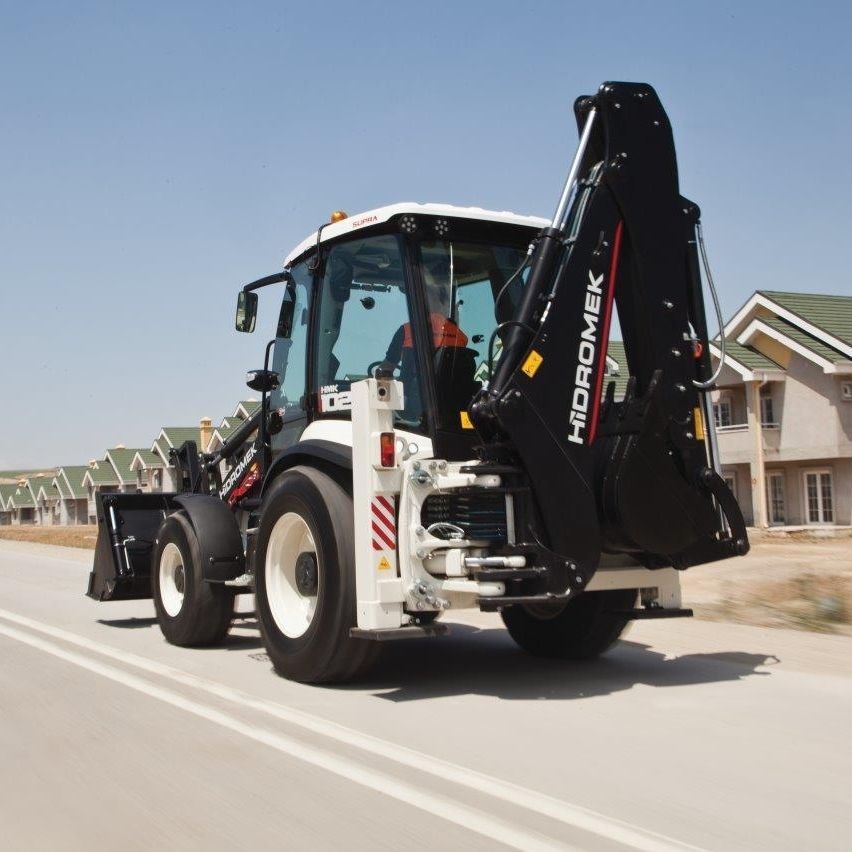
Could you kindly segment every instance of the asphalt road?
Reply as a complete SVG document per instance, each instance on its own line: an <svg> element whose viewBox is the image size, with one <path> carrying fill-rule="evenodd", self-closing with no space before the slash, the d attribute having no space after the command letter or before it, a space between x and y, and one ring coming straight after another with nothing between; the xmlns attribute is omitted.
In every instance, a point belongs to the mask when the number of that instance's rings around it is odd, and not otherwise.
<svg viewBox="0 0 852 852"><path fill-rule="evenodd" d="M91 553L0 541L0 843L4 849L359 849L486 848L667 849L849 849L852 844L852 639L689 620L641 623L606 658L584 665L535 660L518 651L494 617L459 612L450 637L396 644L366 683L340 688L308 687L283 681L270 670L250 611L239 620L223 648L184 650L164 643L149 601L96 604L83 596Z"/></svg>

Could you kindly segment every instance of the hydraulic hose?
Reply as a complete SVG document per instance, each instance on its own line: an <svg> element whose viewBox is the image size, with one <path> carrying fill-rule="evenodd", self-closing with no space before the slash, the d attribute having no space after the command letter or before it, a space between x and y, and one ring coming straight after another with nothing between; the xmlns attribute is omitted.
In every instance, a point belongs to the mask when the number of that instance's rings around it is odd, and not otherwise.
<svg viewBox="0 0 852 852"><path fill-rule="evenodd" d="M724 367L726 356L726 345L725 332L719 300L709 263L705 246L702 227L699 220L696 224L696 235L702 263L712 297L719 327L719 341L720 357L718 366L711 378L703 382L693 380L693 385L700 390L709 390L715 385Z"/></svg>

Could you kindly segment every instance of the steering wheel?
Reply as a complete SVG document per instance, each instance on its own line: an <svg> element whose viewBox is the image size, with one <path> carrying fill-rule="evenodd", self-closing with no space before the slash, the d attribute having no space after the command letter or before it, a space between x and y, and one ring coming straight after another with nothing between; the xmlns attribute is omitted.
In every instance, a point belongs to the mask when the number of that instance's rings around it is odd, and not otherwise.
<svg viewBox="0 0 852 852"><path fill-rule="evenodd" d="M368 376L374 377L374 370L379 366L387 362L384 359L372 362L367 368ZM399 365L394 365L394 373L399 369Z"/></svg>

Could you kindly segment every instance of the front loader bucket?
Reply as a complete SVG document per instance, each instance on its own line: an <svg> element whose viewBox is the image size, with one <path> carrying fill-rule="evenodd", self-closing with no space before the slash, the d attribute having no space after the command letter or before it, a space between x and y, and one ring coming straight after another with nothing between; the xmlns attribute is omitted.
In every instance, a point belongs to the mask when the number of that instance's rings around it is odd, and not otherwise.
<svg viewBox="0 0 852 852"><path fill-rule="evenodd" d="M90 572L87 595L97 601L140 599L151 598L151 559L157 531L164 518L177 508L172 494L134 494L105 493L96 495L98 531L93 570Z"/></svg>

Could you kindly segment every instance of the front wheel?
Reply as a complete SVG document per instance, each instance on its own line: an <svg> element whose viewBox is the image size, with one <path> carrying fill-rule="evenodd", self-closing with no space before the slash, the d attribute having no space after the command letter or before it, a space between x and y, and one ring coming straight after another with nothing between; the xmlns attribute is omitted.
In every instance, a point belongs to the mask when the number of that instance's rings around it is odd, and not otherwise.
<svg viewBox="0 0 852 852"><path fill-rule="evenodd" d="M152 595L158 620L163 634L170 643L181 646L206 646L219 643L227 634L232 620L234 607L234 591L222 584L206 582L202 576L200 552L194 529L185 512L176 512L165 519L158 530L152 565Z"/></svg>
<svg viewBox="0 0 852 852"><path fill-rule="evenodd" d="M349 630L356 625L356 601L354 551L354 512L351 498L334 480L314 468L297 466L284 473L267 494L262 507L254 559L257 615L267 652L277 672L287 678L308 683L344 682L362 673L375 658L375 643L350 637Z"/></svg>
<svg viewBox="0 0 852 852"><path fill-rule="evenodd" d="M591 659L600 655L613 645L630 621L615 611L632 609L635 603L637 591L628 589L585 592L557 609L535 606L514 605L506 608L501 612L502 619L514 641L527 652L536 656L570 659Z"/></svg>

